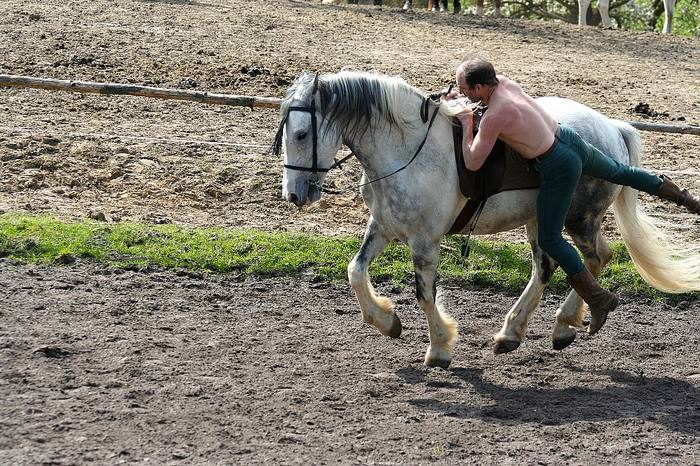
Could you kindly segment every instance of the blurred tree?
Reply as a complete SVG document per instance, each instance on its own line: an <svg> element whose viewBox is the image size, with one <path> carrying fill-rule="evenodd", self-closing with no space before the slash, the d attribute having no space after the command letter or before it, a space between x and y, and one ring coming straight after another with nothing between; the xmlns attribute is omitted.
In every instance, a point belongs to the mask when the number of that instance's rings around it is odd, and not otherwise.
<svg viewBox="0 0 700 466"><path fill-rule="evenodd" d="M609 13L615 27L625 29L662 31L664 19L664 7L663 0L610 0ZM578 0L502 0L502 15L512 17L530 19L553 19L575 24L578 20ZM673 21L673 34L700 37L700 0L677 0ZM597 0L594 0L587 10L587 24L597 26L601 24L601 17L597 7ZM404 4L405 0L384 0L384 5L401 8ZM413 9L424 9L428 0L412 0ZM462 9L474 10L475 0L462 0ZM359 0L360 3L371 3L373 0ZM485 0L486 6L493 5L489 0Z"/></svg>

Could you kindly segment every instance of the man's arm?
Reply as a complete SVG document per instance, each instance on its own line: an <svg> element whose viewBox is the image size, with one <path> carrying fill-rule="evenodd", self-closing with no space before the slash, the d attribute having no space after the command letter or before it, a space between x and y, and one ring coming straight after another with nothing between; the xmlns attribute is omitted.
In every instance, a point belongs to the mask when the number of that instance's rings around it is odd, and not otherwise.
<svg viewBox="0 0 700 466"><path fill-rule="evenodd" d="M464 162L467 169L475 171L482 167L492 150L501 131L498 119L494 118L489 118L487 114L482 117L476 137L473 136L473 117L471 114L467 117L458 116L463 125L463 136L462 147Z"/></svg>

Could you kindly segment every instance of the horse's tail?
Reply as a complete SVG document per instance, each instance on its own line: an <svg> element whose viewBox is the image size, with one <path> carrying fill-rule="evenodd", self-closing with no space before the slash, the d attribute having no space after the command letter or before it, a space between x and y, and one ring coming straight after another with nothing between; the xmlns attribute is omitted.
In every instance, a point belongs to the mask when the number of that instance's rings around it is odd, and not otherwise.
<svg viewBox="0 0 700 466"><path fill-rule="evenodd" d="M629 187L624 187L613 205L617 225L630 256L639 273L648 284L659 290L669 293L679 293L700 291L700 250L695 246L675 245L660 227L663 222L650 217L637 205L638 191ZM638 131L626 123L614 120L615 124L624 138L630 157L630 166L640 166L641 152L641 139Z"/></svg>

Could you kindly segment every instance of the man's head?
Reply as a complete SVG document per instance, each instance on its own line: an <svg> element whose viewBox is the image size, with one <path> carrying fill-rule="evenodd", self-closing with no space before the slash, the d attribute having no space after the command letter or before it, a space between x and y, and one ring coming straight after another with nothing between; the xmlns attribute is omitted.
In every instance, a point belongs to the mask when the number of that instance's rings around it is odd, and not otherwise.
<svg viewBox="0 0 700 466"><path fill-rule="evenodd" d="M456 80L461 93L466 96L472 101L487 100L491 92L491 88L498 85L498 81L495 70L492 64L486 60L478 56L468 55L457 68L456 73Z"/></svg>

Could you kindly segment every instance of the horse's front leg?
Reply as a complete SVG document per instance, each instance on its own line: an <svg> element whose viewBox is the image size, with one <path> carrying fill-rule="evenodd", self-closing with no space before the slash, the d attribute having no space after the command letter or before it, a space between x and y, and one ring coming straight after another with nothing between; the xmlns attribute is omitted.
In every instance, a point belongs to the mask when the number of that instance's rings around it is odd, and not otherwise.
<svg viewBox="0 0 700 466"><path fill-rule="evenodd" d="M604 28L610 29L612 26L611 20L609 14L609 6L610 0L598 0L598 7L601 18L602 23Z"/></svg>
<svg viewBox="0 0 700 466"><path fill-rule="evenodd" d="M430 345L427 351L424 362L425 366L447 368L451 363L453 348L458 334L456 321L446 313L441 310L436 303L436 291L437 269L439 261L439 244L428 241L414 240L409 242L412 251L415 273L417 302L426 314L429 330Z"/></svg>
<svg viewBox="0 0 700 466"><path fill-rule="evenodd" d="M502 329L494 337L495 345L493 351L497 354L509 352L518 348L523 341L530 316L540 303L544 289L548 284L557 265L539 246L537 240L537 227L534 222L526 226L527 237L532 249L532 268L531 277L527 286L515 304L506 315Z"/></svg>
<svg viewBox="0 0 700 466"><path fill-rule="evenodd" d="M348 277L359 303L364 321L374 326L384 335L394 338L398 338L402 330L401 322L393 310L393 304L390 299L377 295L371 283L368 271L371 262L379 256L390 241L381 231L376 221L370 216L363 242L357 254L348 266Z"/></svg>
<svg viewBox="0 0 700 466"><path fill-rule="evenodd" d="M578 26L587 26L587 12L591 2L591 0L578 0L579 9L579 13Z"/></svg>

